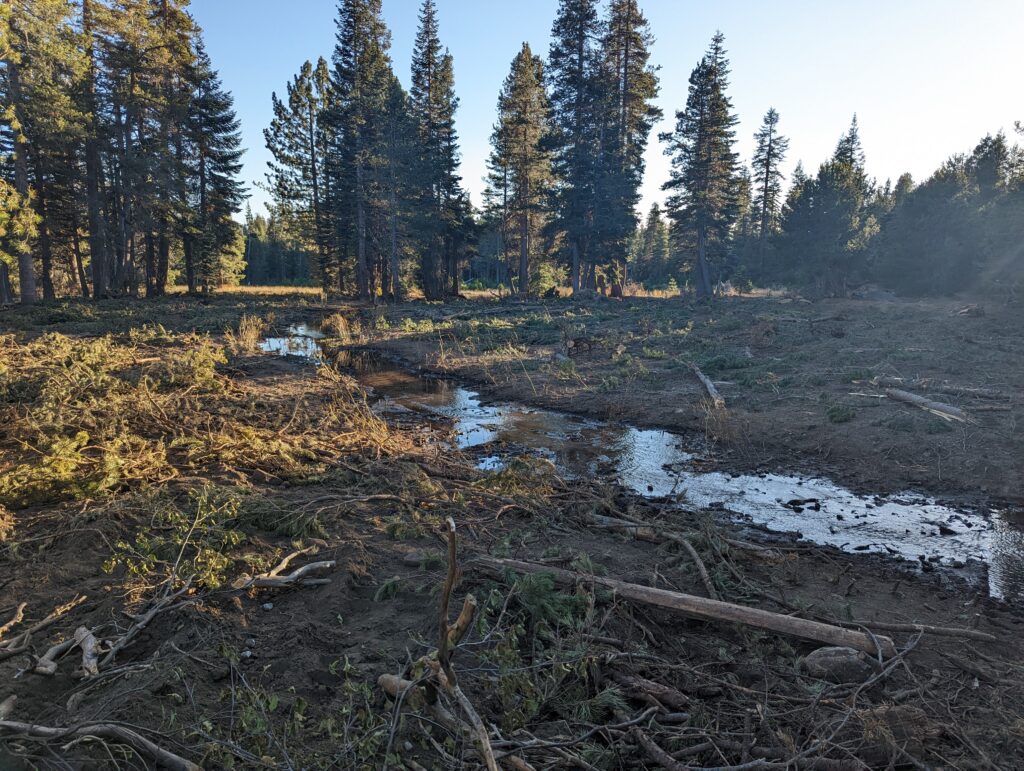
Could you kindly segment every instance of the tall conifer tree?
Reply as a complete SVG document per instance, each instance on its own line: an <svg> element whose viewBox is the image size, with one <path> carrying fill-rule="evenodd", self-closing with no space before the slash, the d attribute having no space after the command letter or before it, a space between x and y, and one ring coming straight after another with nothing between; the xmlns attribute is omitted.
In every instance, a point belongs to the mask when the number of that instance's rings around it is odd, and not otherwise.
<svg viewBox="0 0 1024 771"><path fill-rule="evenodd" d="M783 176L779 168L785 159L789 144L789 140L778 132L779 113L771 107L765 115L761 126L754 136L757 145L752 159L754 195L752 204L757 221L758 255L761 277L765 272L765 252L770 239L778 230L782 201L782 190Z"/></svg>
<svg viewBox="0 0 1024 771"><path fill-rule="evenodd" d="M674 132L662 134L662 141L667 142L666 153L672 156L671 177L663 187L671 192L667 203L670 216L674 222L677 240L695 254L696 289L699 297L710 297L712 293L710 261L723 257L736 217L737 156L734 150L736 117L733 113L731 101L727 94L729 69L722 33L717 32L704 57L691 74L686 108L676 113L677 122Z"/></svg>
<svg viewBox="0 0 1024 771"><path fill-rule="evenodd" d="M550 131L550 108L544 86L544 69L542 60L533 54L527 42L512 61L510 74L506 77L499 97L498 120L492 135L492 151L489 161L489 199L501 202L503 218L509 222L515 222L518 245L518 291L521 296L528 296L530 289L531 257L537 253L537 239L542 226L553 177L551 155L547 142Z"/></svg>

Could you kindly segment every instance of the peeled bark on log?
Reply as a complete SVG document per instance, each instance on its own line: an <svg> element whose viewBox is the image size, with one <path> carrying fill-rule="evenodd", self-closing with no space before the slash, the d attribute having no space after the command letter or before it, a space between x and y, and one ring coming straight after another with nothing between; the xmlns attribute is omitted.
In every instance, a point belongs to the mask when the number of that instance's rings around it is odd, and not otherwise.
<svg viewBox="0 0 1024 771"><path fill-rule="evenodd" d="M173 771L203 771L200 766L162 748L134 731L119 725L99 723L63 728L50 727L15 721L0 720L0 733L11 733L46 739L86 738L91 737L113 741L130 746L139 753L155 761L158 765Z"/></svg>
<svg viewBox="0 0 1024 771"><path fill-rule="evenodd" d="M885 393L889 398L910 404L949 421L954 420L961 422L969 422L970 418L967 414L958 408L944 403L936 402L900 389L886 388Z"/></svg>
<svg viewBox="0 0 1024 771"><path fill-rule="evenodd" d="M91 677L99 674L99 644L92 632L84 626L79 626L74 635L75 643L82 649L82 671L86 677Z"/></svg>
<svg viewBox="0 0 1024 771"><path fill-rule="evenodd" d="M724 409L726 405L725 401L714 384L699 368L696 364L691 363L690 366L695 375L703 385L715 409Z"/></svg>
<svg viewBox="0 0 1024 771"><path fill-rule="evenodd" d="M336 562L332 560L310 563L286 575L260 576L253 578L249 585L261 588L279 588L297 584L309 586L329 583L329 579L321 579L307 578L308 574L332 569L336 566Z"/></svg>
<svg viewBox="0 0 1024 771"><path fill-rule="evenodd" d="M308 578L308 574L333 569L336 565L335 561L322 561L307 564L284 576L278 575L299 552L287 556L276 568L268 572L252 577L243 576L232 583L232 589L245 589L250 587L263 588L281 588L296 584L304 586L312 586L330 583L330 579L316 578Z"/></svg>
<svg viewBox="0 0 1024 771"><path fill-rule="evenodd" d="M474 563L491 574L501 575L510 570L525 573L549 573L561 584L568 585L578 582L588 582L614 590L620 596L633 601L664 608L702 620L741 623L834 646L846 646L874 655L878 654L875 639L881 648L881 653L886 657L895 656L896 649L891 639L816 621L778 614L760 609L626 582L605 577L584 575L576 572L515 560L480 556Z"/></svg>

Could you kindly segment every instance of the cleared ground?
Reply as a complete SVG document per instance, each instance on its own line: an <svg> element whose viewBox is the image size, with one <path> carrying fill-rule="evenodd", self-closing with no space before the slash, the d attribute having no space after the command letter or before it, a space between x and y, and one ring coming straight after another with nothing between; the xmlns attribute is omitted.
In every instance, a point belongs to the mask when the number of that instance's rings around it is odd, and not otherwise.
<svg viewBox="0 0 1024 771"><path fill-rule="evenodd" d="M495 394L585 408L644 398L663 414L699 422L700 395L684 362L701 349L700 365L723 381L729 412L749 393L771 405L773 389L712 367L710 333L721 312L652 304L407 306L392 311L325 304L315 296L236 294L226 297L43 307L0 314L0 554L0 636L0 768L152 768L157 756L99 728L111 725L136 732L183 761L177 768L449 768L482 766L479 744L468 731L469 714L435 671L454 671L503 768L723 768L761 761L759 768L865 769L922 766L1014 768L1024 764L1024 656L1018 643L1024 617L939 571L922 575L903 563L731 532L712 515L634 498L604 479L566 482L545 463L522 458L501 471L483 471L446 443L446 425L403 413L380 419L367 392L341 369L259 353L260 337L299 322L326 322L328 350L373 341L421 352L431 364L493 380ZM819 645L744 624L697 621L625 598L585 576L700 595L894 638L899 652L882 663L860 656L841 677L808 671L807 658ZM471 591L477 610L450 659L437 653L448 518L456 524L459 579L451 595L451 621ZM315 562L329 562L307 575L330 583L278 588L245 584L297 552L279 576ZM748 328L721 331L725 354L765 360L800 347L775 341L776 355L754 345ZM553 360L565 323L584 324L594 350L567 363ZM513 558L580 574L574 582L487 568L486 558ZM385 673L437 687L388 698L377 680ZM977 340L993 337L993 313L981 319L942 318ZM965 381L1011 390L1015 377L961 369ZM771 322L815 341L807 320ZM869 401L867 408L918 419L916 411ZM796 306L765 305L780 315L826 315ZM954 637L905 625L912 622L960 628ZM599 527L597 516L633 522L624 530ZM46 737L12 721L59 729ZM829 394L862 389L828 380ZM98 672L90 672L86 649L98 653ZM756 324L756 313L744 310L731 318ZM815 372L847 372L838 361ZM47 650L80 639L48 659Z"/></svg>
<svg viewBox="0 0 1024 771"><path fill-rule="evenodd" d="M413 305L375 312L369 339L427 367L483 385L485 395L706 436L723 465L735 468L791 469L830 476L867 491L891 492L909 486L935 494L977 494L1018 500L1024 485L1024 438L1018 428L1024 417L1024 324L1018 304L955 300L898 301L828 300L811 303L800 299L729 297L705 306L675 300L628 298L622 301L504 303L466 302L460 305ZM904 379L902 389L965 411L967 421L953 421L885 396L886 380L873 384L875 378ZM692 363L714 381L726 404L725 410L709 409L707 394L690 368Z"/></svg>

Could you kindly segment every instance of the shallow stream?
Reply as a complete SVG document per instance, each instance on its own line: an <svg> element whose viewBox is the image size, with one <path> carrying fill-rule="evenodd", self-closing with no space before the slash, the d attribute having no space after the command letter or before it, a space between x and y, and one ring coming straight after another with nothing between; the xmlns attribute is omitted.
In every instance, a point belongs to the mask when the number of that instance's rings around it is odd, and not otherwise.
<svg viewBox="0 0 1024 771"><path fill-rule="evenodd" d="M797 532L803 539L852 551L883 553L920 563L925 570L938 566L959 570L985 564L990 595L1016 601L1024 600L1024 520L1019 513L996 509L971 510L940 504L929 497L911 492L889 495L859 495L827 479L788 473L739 474L701 469L709 463L681 435L514 404L484 404L476 392L451 380L419 376L371 351L343 351L337 363L353 369L361 383L372 388L379 413L410 410L450 419L458 447L475 451L483 468L500 468L507 458L527 452L550 459L565 475L611 477L642 496L684 500L688 505L720 510L736 518L780 531ZM265 340L264 351L313 358L320 356L319 331L303 325L291 328L287 336Z"/></svg>

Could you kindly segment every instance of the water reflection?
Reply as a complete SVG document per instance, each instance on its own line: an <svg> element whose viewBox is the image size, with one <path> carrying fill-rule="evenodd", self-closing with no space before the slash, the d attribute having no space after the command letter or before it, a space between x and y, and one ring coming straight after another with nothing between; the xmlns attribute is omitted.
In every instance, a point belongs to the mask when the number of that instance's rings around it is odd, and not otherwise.
<svg viewBox="0 0 1024 771"><path fill-rule="evenodd" d="M700 471L694 465L694 456L683 448L680 436L668 432L611 424L561 413L518 406L482 404L477 393L446 381L423 380L407 374L397 378L378 371L369 381L381 395L407 407L426 409L452 419L457 444L464 449L485 445L497 451L481 459L481 468L501 468L502 450L533 453L551 459L565 474L580 476L607 475L644 497L680 496L688 505L721 509L771 529L798 532L803 539L848 550L883 553L924 563L961 567L971 559L990 563L990 591L995 597L1024 597L1024 530L994 513L991 517L950 508L920 495L860 496L828 480L783 474L750 475ZM409 386L416 380L420 381L410 393Z"/></svg>
<svg viewBox="0 0 1024 771"><path fill-rule="evenodd" d="M362 383L371 387L383 405L431 413L451 419L459 448L486 448L490 451L480 461L480 468L499 469L508 455L526 452L549 458L568 476L609 476L640 495L655 497L679 496L690 505L724 510L771 529L798 532L804 539L849 550L879 552L930 565L936 563L957 567L973 559L989 564L989 588L993 596L1024 599L1024 524L996 511L990 517L949 508L921 495L860 496L828 480L785 474L747 475L700 471L679 436L663 430L648 430L517 405L483 405L477 393L447 380L420 377L370 351L345 351L338 355L337 364L355 369ZM317 356L316 330L295 326L284 345L268 340L264 349L294 355Z"/></svg>
<svg viewBox="0 0 1024 771"><path fill-rule="evenodd" d="M320 346L317 341L325 337L323 333L316 329L305 324L289 326L286 336L265 338L261 345L262 351L270 353L274 353L284 356L296 356L313 359L318 357L321 352Z"/></svg>

